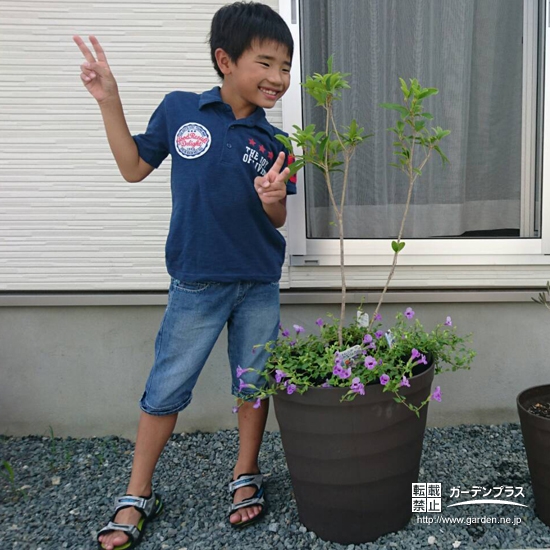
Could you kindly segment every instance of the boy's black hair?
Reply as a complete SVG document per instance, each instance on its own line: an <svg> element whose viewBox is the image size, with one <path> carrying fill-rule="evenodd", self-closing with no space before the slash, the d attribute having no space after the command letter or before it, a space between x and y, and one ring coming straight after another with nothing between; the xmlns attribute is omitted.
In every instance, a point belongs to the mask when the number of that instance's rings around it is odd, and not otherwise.
<svg viewBox="0 0 550 550"><path fill-rule="evenodd" d="M223 80L224 76L219 68L215 56L216 49L221 48L227 53L232 61L236 62L246 50L250 48L254 40L265 41L274 41L286 47L291 60L293 55L293 40L289 28L280 15L267 5L255 2L235 2L219 9L213 16L209 38L212 62L217 73Z"/></svg>

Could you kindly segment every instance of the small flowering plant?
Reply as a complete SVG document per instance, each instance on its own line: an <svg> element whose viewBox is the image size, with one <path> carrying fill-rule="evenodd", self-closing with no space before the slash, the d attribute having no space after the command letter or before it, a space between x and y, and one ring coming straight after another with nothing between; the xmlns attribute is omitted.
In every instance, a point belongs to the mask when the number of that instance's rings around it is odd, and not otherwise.
<svg viewBox="0 0 550 550"><path fill-rule="evenodd" d="M264 374L267 380L265 388L257 390L258 406L260 400L281 391L291 394L295 392L303 393L312 387L347 389L341 400L352 400L358 395L364 395L366 386L377 384L384 386L384 391L393 392L395 400L405 405L416 414L432 399L441 402L441 391L439 385L426 400L419 405L410 404L400 392L403 387L410 387L410 379L433 363L435 367L435 374L469 368L475 353L467 347L468 337L458 336L450 316L431 331L426 331L419 320L415 318L415 312L409 307L403 312L398 312L390 330L383 328L382 318L379 313L371 326L365 327L365 316L360 309L356 321L343 329L344 349L338 343L338 325L331 320L328 324L322 319L317 319L318 333L306 335L303 327L296 325L290 330L280 327L281 334L277 341L268 343L266 347L270 352L268 367Z"/></svg>
<svg viewBox="0 0 550 550"><path fill-rule="evenodd" d="M265 374L269 381L266 387L257 391L256 407L260 406L260 400L280 391L302 393L312 387L347 389L341 400L351 400L364 393L367 385L378 384L394 394L396 401L404 404L416 413L431 400L441 401L440 386L420 405L409 404L401 393L402 388L411 386L411 377L434 364L435 375L445 371L469 368L476 353L467 347L468 338L457 335L450 316L430 332L425 330L410 307L399 313L391 327L383 327L380 308L396 268L398 255L406 245L402 238L415 183L434 151L444 164L448 161L439 144L451 132L438 126L427 128L433 116L424 110L423 101L439 92L436 88L423 88L416 79L399 79L403 103L383 103L381 107L398 113L399 117L394 126L388 129L393 134L396 162L390 163L407 177L408 191L401 224L396 240L392 241L393 259L387 280L371 319L359 309L354 324L345 326L346 287L344 257L344 220L346 191L351 160L357 148L369 137L354 119L348 126L337 127L333 110L334 102L341 99L342 92L350 87L346 79L349 74L332 71L332 56L328 61L328 73L310 75L302 85L326 113L324 129L318 131L313 123L302 129L295 125L294 135L277 137L294 156L294 162L289 166L292 175L308 163L322 171L338 228L340 247L341 299L340 319L332 319L327 323L322 319L317 319L318 333L306 335L303 327L294 324L293 329L282 328L278 340L265 344L270 356ZM336 171L343 174L341 181L332 177ZM294 145L302 152L294 154Z"/></svg>

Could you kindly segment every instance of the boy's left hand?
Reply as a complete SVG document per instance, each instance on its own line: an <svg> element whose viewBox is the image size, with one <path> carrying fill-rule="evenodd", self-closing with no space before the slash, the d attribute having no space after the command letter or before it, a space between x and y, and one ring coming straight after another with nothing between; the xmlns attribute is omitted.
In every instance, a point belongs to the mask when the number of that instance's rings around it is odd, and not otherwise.
<svg viewBox="0 0 550 550"><path fill-rule="evenodd" d="M288 167L281 172L285 159L285 153L281 152L269 171L263 176L256 177L254 181L254 186L262 203L267 204L273 204L282 201L286 196L286 181L290 175L290 171Z"/></svg>

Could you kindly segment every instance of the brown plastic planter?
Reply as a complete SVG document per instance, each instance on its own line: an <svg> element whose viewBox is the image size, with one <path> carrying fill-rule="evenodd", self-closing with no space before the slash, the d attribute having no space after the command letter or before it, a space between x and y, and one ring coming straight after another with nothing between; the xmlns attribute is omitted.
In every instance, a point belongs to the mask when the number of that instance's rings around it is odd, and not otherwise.
<svg viewBox="0 0 550 550"><path fill-rule="evenodd" d="M339 402L346 390L331 388L312 388L302 395L279 393L274 398L275 410L301 522L323 539L344 544L354 544L372 541L385 534L404 528L412 516L412 483L417 482L428 407L423 408L419 418L403 405L395 402L391 392L383 392L383 386L374 385L365 387L365 396L358 396L351 402ZM431 366L427 371L410 379L411 388L403 388L402 394L416 406L429 396L435 369Z"/></svg>
<svg viewBox="0 0 550 550"><path fill-rule="evenodd" d="M538 402L550 402L550 384L529 388L518 395L517 400L517 405L527 457L535 501L535 513L546 525L550 526L550 419L541 417L528 412L529 408Z"/></svg>

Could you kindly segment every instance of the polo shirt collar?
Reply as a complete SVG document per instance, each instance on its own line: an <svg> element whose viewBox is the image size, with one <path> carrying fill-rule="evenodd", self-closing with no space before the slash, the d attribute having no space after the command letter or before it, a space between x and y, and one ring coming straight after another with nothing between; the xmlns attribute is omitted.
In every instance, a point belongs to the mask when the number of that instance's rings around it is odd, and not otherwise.
<svg viewBox="0 0 550 550"><path fill-rule="evenodd" d="M247 126L256 126L262 128L273 137L274 133L273 127L267 122L264 109L258 106L255 111L249 116L244 119L239 119L237 123ZM225 106L230 110L230 106L224 103L221 97L221 91L219 86L216 86L210 90L205 91L200 95L199 104L199 109L211 104L221 104Z"/></svg>

